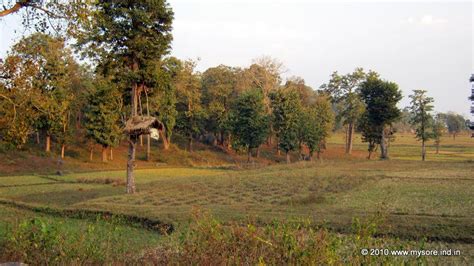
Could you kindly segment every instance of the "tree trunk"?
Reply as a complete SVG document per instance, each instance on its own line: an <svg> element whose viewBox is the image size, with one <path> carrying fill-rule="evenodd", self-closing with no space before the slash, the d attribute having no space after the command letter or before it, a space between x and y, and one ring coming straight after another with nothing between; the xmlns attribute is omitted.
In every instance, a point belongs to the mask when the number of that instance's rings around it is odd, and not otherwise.
<svg viewBox="0 0 474 266"><path fill-rule="evenodd" d="M354 127L354 123L352 122L348 124L348 135L347 139L346 154L351 154L352 152L353 143Z"/></svg>
<svg viewBox="0 0 474 266"><path fill-rule="evenodd" d="M113 161L113 147L110 147L110 161Z"/></svg>
<svg viewBox="0 0 474 266"><path fill-rule="evenodd" d="M90 148L90 153L89 160L92 161L93 159L93 147Z"/></svg>
<svg viewBox="0 0 474 266"><path fill-rule="evenodd" d="M151 149L150 151L151 145L151 139L150 134L147 134L147 139L146 154L146 160L149 161L151 160Z"/></svg>
<svg viewBox="0 0 474 266"><path fill-rule="evenodd" d="M440 144L438 143L436 143L436 154L439 154L439 148Z"/></svg>
<svg viewBox="0 0 474 266"><path fill-rule="evenodd" d="M422 140L422 161L425 161L426 155L426 151L425 142L426 141Z"/></svg>
<svg viewBox="0 0 474 266"><path fill-rule="evenodd" d="M143 147L143 135L140 135L139 139L140 137L140 147Z"/></svg>
<svg viewBox="0 0 474 266"><path fill-rule="evenodd" d="M36 144L38 144L39 146L40 142L40 135L38 130L35 135L36 135Z"/></svg>
<svg viewBox="0 0 474 266"><path fill-rule="evenodd" d="M51 137L52 136L48 135L46 137L46 143L45 150L48 154L50 151Z"/></svg>
<svg viewBox="0 0 474 266"><path fill-rule="evenodd" d="M247 159L247 163L250 163L251 159L251 150L248 146L247 156L248 155Z"/></svg>
<svg viewBox="0 0 474 266"><path fill-rule="evenodd" d="M286 154L286 163L289 163L287 164L291 163L289 151L287 151Z"/></svg>
<svg viewBox="0 0 474 266"><path fill-rule="evenodd" d="M134 167L135 159L136 148L137 138L136 136L130 136L129 139L128 159L127 164L127 184L126 193L131 194L135 193L135 184L133 171Z"/></svg>
<svg viewBox="0 0 474 266"><path fill-rule="evenodd" d="M260 147L259 145L256 149L256 158L259 158L260 156Z"/></svg>
<svg viewBox="0 0 474 266"><path fill-rule="evenodd" d="M165 130L159 130L159 132L161 136L163 142L163 146L164 150L168 150L169 148L169 142L165 132L163 131Z"/></svg>
<svg viewBox="0 0 474 266"><path fill-rule="evenodd" d="M455 139L456 135L457 134L453 133L453 142Z"/></svg>
<svg viewBox="0 0 474 266"><path fill-rule="evenodd" d="M107 162L107 146L102 146L102 162Z"/></svg>
<svg viewBox="0 0 474 266"><path fill-rule="evenodd" d="M193 152L193 139L191 135L188 140L188 146L189 152Z"/></svg>
<svg viewBox="0 0 474 266"><path fill-rule="evenodd" d="M385 134L384 130L382 128L382 136L380 145L381 149L381 157L379 157L383 160L385 160L389 159L388 154L388 150L386 145L386 141Z"/></svg>
<svg viewBox="0 0 474 266"><path fill-rule="evenodd" d="M65 144L62 144L61 149L61 159L64 159L65 155Z"/></svg>

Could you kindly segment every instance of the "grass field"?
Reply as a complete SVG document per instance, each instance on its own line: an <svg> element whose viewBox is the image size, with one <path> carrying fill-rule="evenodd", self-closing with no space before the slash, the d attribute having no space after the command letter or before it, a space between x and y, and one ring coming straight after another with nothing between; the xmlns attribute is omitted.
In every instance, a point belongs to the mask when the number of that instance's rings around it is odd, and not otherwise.
<svg viewBox="0 0 474 266"><path fill-rule="evenodd" d="M430 257L428 261L436 261L452 263L472 263L474 256L474 142L468 135L458 136L455 141L449 137L443 139L440 154L435 154L433 147L429 147L427 161L420 162L420 147L412 135L399 135L390 146L391 161L366 160L366 145L360 142L360 136L356 138L353 156L343 155L343 135L334 135L330 140L322 161L310 162L297 162L289 165L276 163L280 158L271 149L263 149L262 154L265 158L260 160L254 165L244 165L245 155L234 154L232 158L219 158L218 152L200 151L201 155L205 153L212 153L207 162L193 167L183 167L173 155L167 165L139 162L139 166L147 168L136 170L137 194L126 196L123 183L125 170L87 171L87 167L74 162L76 168L68 167L65 175L59 176L49 173L23 175L15 170L16 176L2 175L0 179L0 237L8 231L8 226L32 217L40 217L51 223L59 223L64 230L77 232L91 226L97 226L99 232L121 232L111 234L113 241L101 240L105 246L112 244L116 246L132 241L131 249L120 249L123 256L142 256L143 252L155 249L169 242L176 242L179 235L188 229L192 220L192 214L196 209L209 211L213 217L223 224L244 223L251 221L261 227L276 221L309 220L313 228L323 228L343 243L354 233L354 219L370 220L370 217L381 216L377 231L372 235L394 246L417 247L426 241L426 247L460 249L461 257ZM107 211L117 214L143 217L173 225L176 231L168 236L125 223L116 224L89 218L66 217L59 214L64 210L73 211ZM339 251L348 256L350 252L339 246ZM187 155L186 159L190 160L197 155ZM46 208L57 212L43 212ZM116 252L107 256L119 256Z"/></svg>

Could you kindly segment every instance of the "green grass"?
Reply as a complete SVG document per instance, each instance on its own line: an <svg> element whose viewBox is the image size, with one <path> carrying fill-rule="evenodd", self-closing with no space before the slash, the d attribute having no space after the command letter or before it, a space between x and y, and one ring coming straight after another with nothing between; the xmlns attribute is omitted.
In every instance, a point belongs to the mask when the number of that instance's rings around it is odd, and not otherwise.
<svg viewBox="0 0 474 266"><path fill-rule="evenodd" d="M86 172L81 168L76 173L70 172L62 176L32 175L0 176L0 198L37 206L47 206L58 209L111 211L115 213L145 217L174 224L178 231L176 235L187 227L194 209L209 210L215 218L224 223L243 222L253 218L259 224L267 224L276 219L283 221L290 219L309 219L317 227L324 227L336 233L350 234L354 217L366 218L381 212L386 218L377 234L401 241L421 241L425 239L432 240L430 246L443 245L443 241L448 241L464 249L464 258L470 258L474 240L474 150L474 141L466 136L458 136L455 142L450 138L444 138L439 154L434 154L434 148L430 147L426 163L420 161L418 142L410 135L400 135L390 146L391 161L366 160L366 145L361 143L358 135L352 157L342 154L343 137L335 134L331 139L321 162L299 162L288 165L282 164L246 169L242 167L221 167L209 162L210 167L156 167L148 169L137 169L135 173L138 193L126 196L123 184L112 182L125 179L125 170L113 170ZM49 216L0 206L0 233L11 220L38 215L62 223L73 231L95 222ZM155 233L123 225L124 229L123 242L127 234L135 234L138 239L150 240L150 245L137 245L141 250L157 245ZM280 160L271 149L264 149L261 153L270 156L266 160Z"/></svg>

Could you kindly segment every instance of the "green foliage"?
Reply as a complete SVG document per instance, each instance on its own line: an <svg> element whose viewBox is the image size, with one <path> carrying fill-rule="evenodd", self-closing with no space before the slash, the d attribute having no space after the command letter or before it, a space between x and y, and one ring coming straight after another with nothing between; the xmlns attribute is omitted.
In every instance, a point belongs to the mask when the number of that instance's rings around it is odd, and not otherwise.
<svg viewBox="0 0 474 266"><path fill-rule="evenodd" d="M334 119L334 115L329 101L325 96L320 96L316 98L314 105L304 108L303 115L300 120L300 124L302 124L302 129L300 129L303 133L303 140L309 150L311 157L315 151L321 152L325 145L326 139L329 135L333 126Z"/></svg>
<svg viewBox="0 0 474 266"><path fill-rule="evenodd" d="M57 265L62 264L102 264L126 259L125 251L128 244L123 238L124 231L122 226L118 225L122 222L114 218L110 221L106 221L100 218L86 227L79 230L72 228L68 228L71 224L48 220L41 218L32 218L34 219L25 220L8 228L7 234L0 243L2 250L1 259L13 261L20 261L31 264Z"/></svg>
<svg viewBox="0 0 474 266"><path fill-rule="evenodd" d="M409 96L411 100L411 105L410 109L411 113L411 124L415 127L417 140L426 141L433 138L432 125L433 127L433 119L430 113L433 109L433 98L426 96L426 90L413 90L414 94Z"/></svg>
<svg viewBox="0 0 474 266"><path fill-rule="evenodd" d="M345 124L356 123L361 116L364 110L364 106L361 101L360 96L357 90L359 87L365 80L369 74L365 73L362 68L356 68L353 73L349 73L345 75L340 75L336 72L332 73L329 83L322 86L322 88L330 97L337 110L337 120L341 121Z"/></svg>
<svg viewBox="0 0 474 266"><path fill-rule="evenodd" d="M104 147L117 146L119 142L122 133L119 126L120 112L122 107L120 95L115 86L110 81L103 78L97 77L95 84L95 89L87 96L87 103L84 110L84 126L86 130L86 136Z"/></svg>
<svg viewBox="0 0 474 266"><path fill-rule="evenodd" d="M202 75L202 103L206 108L207 118L205 126L206 131L216 133L228 133L229 129L229 117L231 108L237 94L236 87L236 69L222 65L207 69Z"/></svg>
<svg viewBox="0 0 474 266"><path fill-rule="evenodd" d="M189 60L183 62L181 71L178 74L176 81L177 102L176 109L178 113L177 118L177 130L190 138L196 137L200 133L203 131L203 120L206 114L201 104L201 83L199 75L195 72L196 62Z"/></svg>
<svg viewBox="0 0 474 266"><path fill-rule="evenodd" d="M385 145L383 140L386 136L385 128L397 120L400 116L401 112L397 106L397 103L403 98L397 84L393 82L384 81L379 78L377 74L373 73L368 76L367 80L362 83L360 87L360 94L362 99L365 104L365 111L362 116L360 129L362 130L363 141L369 143L369 152L373 151L375 144ZM384 149L381 149L382 153L382 158L386 158L388 154L384 153Z"/></svg>
<svg viewBox="0 0 474 266"><path fill-rule="evenodd" d="M64 40L39 33L37 33L22 39L14 45L11 52L1 67L2 75L5 79L3 84L2 97L8 107L4 110L7 121L12 123L6 126L6 136L19 147L25 143L27 134L34 129L45 131L47 135L55 137L62 144L66 143L70 135L70 110L75 98L75 91L73 91L73 85L80 70L72 57L70 50L65 47Z"/></svg>
<svg viewBox="0 0 474 266"><path fill-rule="evenodd" d="M258 148L266 139L269 133L269 125L270 119L265 110L264 97L261 91L256 89L246 91L239 96L236 101L232 121L232 132L238 144L245 146L249 152L254 148Z"/></svg>
<svg viewBox="0 0 474 266"><path fill-rule="evenodd" d="M270 96L273 112L273 126L279 140L279 148L287 153L298 148L298 125L301 118L302 109L300 99L297 91L289 89L284 89L273 92Z"/></svg>
<svg viewBox="0 0 474 266"><path fill-rule="evenodd" d="M451 112L446 113L448 114L444 114L440 115L445 119L445 121L449 134L452 134L454 138L457 134L458 134L464 130L466 130L466 125L464 116Z"/></svg>

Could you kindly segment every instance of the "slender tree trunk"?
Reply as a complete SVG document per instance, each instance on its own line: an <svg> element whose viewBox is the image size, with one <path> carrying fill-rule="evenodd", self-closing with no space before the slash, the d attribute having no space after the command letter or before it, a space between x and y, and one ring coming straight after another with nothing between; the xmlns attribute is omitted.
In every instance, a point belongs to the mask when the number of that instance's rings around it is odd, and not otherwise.
<svg viewBox="0 0 474 266"><path fill-rule="evenodd" d="M453 132L453 142L455 140L456 136L455 132L454 134Z"/></svg>
<svg viewBox="0 0 474 266"><path fill-rule="evenodd" d="M61 149L61 159L64 159L65 155L65 144L62 144Z"/></svg>
<svg viewBox="0 0 474 266"><path fill-rule="evenodd" d="M426 141L422 140L422 161L425 161L426 155L426 151L425 142Z"/></svg>
<svg viewBox="0 0 474 266"><path fill-rule="evenodd" d="M385 160L389 159L388 154L388 150L386 145L386 141L385 134L384 130L382 128L382 136L380 145L381 149L381 159Z"/></svg>
<svg viewBox="0 0 474 266"><path fill-rule="evenodd" d="M146 148L146 160L149 161L151 160L151 149L150 151L151 143L151 139L150 134L147 134L147 138L145 139L147 139Z"/></svg>
<svg viewBox="0 0 474 266"><path fill-rule="evenodd" d="M110 147L110 161L113 161L113 147Z"/></svg>
<svg viewBox="0 0 474 266"><path fill-rule="evenodd" d="M130 136L129 139L128 162L127 160L127 188L126 193L131 194L135 193L135 185L133 169L134 169L135 157L136 150L137 138L136 136Z"/></svg>
<svg viewBox="0 0 474 266"><path fill-rule="evenodd" d="M247 163L250 163L251 159L251 150L248 146L247 151L247 156L248 154L247 159Z"/></svg>
<svg viewBox="0 0 474 266"><path fill-rule="evenodd" d="M39 146L40 142L40 135L38 130L35 135L36 135L36 144L38 144Z"/></svg>
<svg viewBox="0 0 474 266"><path fill-rule="evenodd" d="M46 136L46 141L45 152L49 153L50 151L51 140L51 136L49 135Z"/></svg>
<svg viewBox="0 0 474 266"><path fill-rule="evenodd" d="M146 160L149 161L151 160L151 138L149 133L147 136L146 157ZM148 88L146 88L144 89L146 100L146 107L147 115L149 118L150 114L149 106L148 93Z"/></svg>
<svg viewBox="0 0 474 266"><path fill-rule="evenodd" d="M140 135L139 140L140 138L140 146L143 147L143 135Z"/></svg>
<svg viewBox="0 0 474 266"><path fill-rule="evenodd" d="M90 148L90 153L89 160L92 161L93 159L93 147Z"/></svg>
<svg viewBox="0 0 474 266"><path fill-rule="evenodd" d="M436 143L436 154L439 154L439 148L440 144L438 143Z"/></svg>
<svg viewBox="0 0 474 266"><path fill-rule="evenodd" d="M107 146L102 146L102 162L107 162Z"/></svg>
<svg viewBox="0 0 474 266"><path fill-rule="evenodd" d="M127 163L127 184L126 191L129 195L135 193L135 183L133 171L134 170L135 156L136 150L137 136L131 135L129 138L128 160ZM131 98L131 118L137 115L137 110L138 112L137 105L137 97L138 99L137 90L138 84L136 83L132 85ZM132 69L135 73L138 69L138 64L135 60L132 66Z"/></svg>
<svg viewBox="0 0 474 266"><path fill-rule="evenodd" d="M352 122L348 124L348 134L347 141L346 152L347 154L351 154L352 152L353 143L354 127L354 123Z"/></svg>
<svg viewBox="0 0 474 266"><path fill-rule="evenodd" d="M188 139L188 146L189 152L193 152L193 139L191 135Z"/></svg>
<svg viewBox="0 0 474 266"><path fill-rule="evenodd" d="M259 145L256 149L256 158L260 158L260 147Z"/></svg>
<svg viewBox="0 0 474 266"><path fill-rule="evenodd" d="M287 164L291 163L291 161L289 151L287 151L286 154L286 163L289 163Z"/></svg>
<svg viewBox="0 0 474 266"><path fill-rule="evenodd" d="M159 132L162 138L163 144L163 146L164 150L168 150L169 148L169 141L164 130L165 130L164 128L163 130L159 130Z"/></svg>

